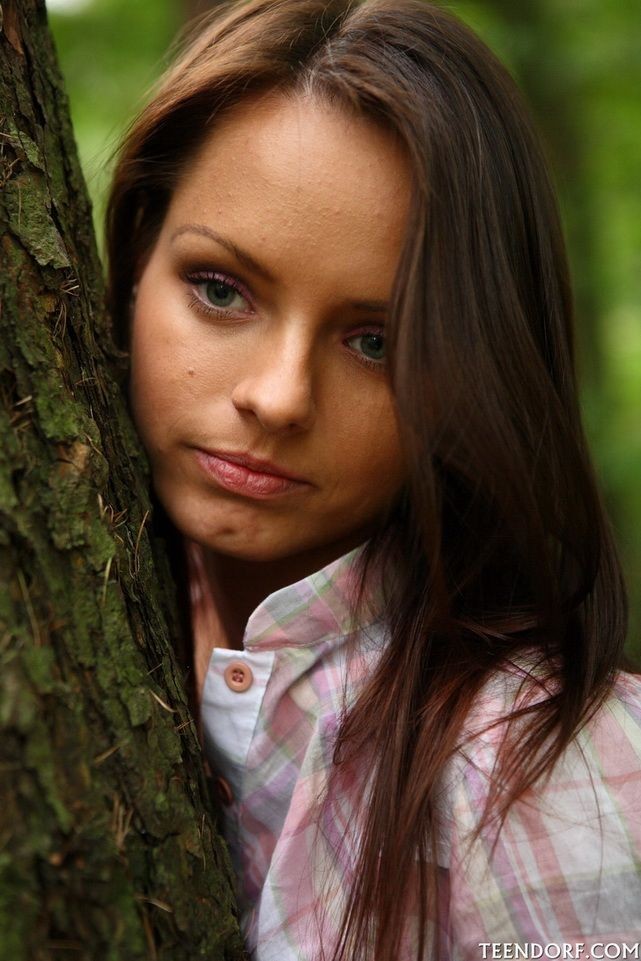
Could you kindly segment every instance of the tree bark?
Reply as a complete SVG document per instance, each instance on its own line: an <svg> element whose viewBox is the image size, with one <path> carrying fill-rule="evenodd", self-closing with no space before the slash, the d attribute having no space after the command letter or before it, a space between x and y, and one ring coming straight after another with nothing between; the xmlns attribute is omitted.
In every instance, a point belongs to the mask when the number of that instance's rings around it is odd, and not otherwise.
<svg viewBox="0 0 641 961"><path fill-rule="evenodd" d="M117 382L124 362L112 346L87 196L78 163L67 107L41 0L10 0L0 6L0 947L0 961L42 961L69 957L80 961L241 959L242 947L234 912L228 855L215 830L199 746L174 648L178 625L163 545L150 537L147 467Z"/></svg>

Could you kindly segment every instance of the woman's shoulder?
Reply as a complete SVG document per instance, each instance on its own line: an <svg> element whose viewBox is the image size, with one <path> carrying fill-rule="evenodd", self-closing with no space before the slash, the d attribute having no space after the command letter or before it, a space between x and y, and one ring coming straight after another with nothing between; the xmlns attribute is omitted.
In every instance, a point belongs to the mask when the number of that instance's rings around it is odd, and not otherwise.
<svg viewBox="0 0 641 961"><path fill-rule="evenodd" d="M469 798L470 821L477 822L506 752L511 755L510 774L520 765L519 753L536 719L537 709L559 694L559 682L544 661L532 654L507 663L488 677L469 710L456 751L449 765L445 782L447 792L460 791L463 785ZM567 798L568 804L577 803L580 796L593 798L605 794L624 797L622 810L627 810L630 788L641 804L641 676L618 670L606 696L578 729L554 764L549 767L528 795L530 802L536 797L541 804L554 796L556 804ZM635 801L635 817L641 816L640 804ZM550 743L549 739L541 748L543 752Z"/></svg>
<svg viewBox="0 0 641 961"><path fill-rule="evenodd" d="M532 651L505 663L489 675L469 710L464 727L463 741L472 750L475 744L498 744L502 742L508 725L525 725L532 712L551 698L559 695L559 680L549 663ZM578 730L577 736L599 737L614 726L630 733L641 730L641 676L620 670L615 673L606 696Z"/></svg>
<svg viewBox="0 0 641 961"><path fill-rule="evenodd" d="M641 928L641 677L618 672L605 699L573 737L552 766L507 811L504 818L484 818L490 793L502 785L501 750L506 737L517 768L522 759L520 734L536 714L514 712L541 703L559 691L543 664L527 659L499 670L488 679L469 713L462 741L450 764L441 799L439 862L447 869L450 888L450 924L461 957L477 957L479 942L563 941L578 940L591 943L589 936L618 943ZM506 772L514 774L514 764Z"/></svg>

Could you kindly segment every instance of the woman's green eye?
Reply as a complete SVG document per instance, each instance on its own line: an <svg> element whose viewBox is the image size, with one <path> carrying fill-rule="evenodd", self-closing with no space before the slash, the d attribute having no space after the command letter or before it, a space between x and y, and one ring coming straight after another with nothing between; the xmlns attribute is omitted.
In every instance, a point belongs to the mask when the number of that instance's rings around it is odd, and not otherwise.
<svg viewBox="0 0 641 961"><path fill-rule="evenodd" d="M208 301L214 306L221 309L227 309L234 306L234 300L237 296L244 303L244 299L234 287L220 280L208 281L205 287L205 295Z"/></svg>
<svg viewBox="0 0 641 961"><path fill-rule="evenodd" d="M384 335L381 333L363 333L350 338L347 342L350 346L372 362L382 364L385 358L386 352Z"/></svg>

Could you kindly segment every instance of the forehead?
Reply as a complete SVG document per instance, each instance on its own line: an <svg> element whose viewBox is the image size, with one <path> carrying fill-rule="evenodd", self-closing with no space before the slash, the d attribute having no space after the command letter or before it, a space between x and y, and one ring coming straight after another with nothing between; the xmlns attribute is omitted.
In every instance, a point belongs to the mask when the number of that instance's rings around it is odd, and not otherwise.
<svg viewBox="0 0 641 961"><path fill-rule="evenodd" d="M410 199L410 175L405 152L393 133L377 123L310 96L270 93L248 98L225 113L188 164L178 184L168 211L168 226L173 229L187 220L236 231L250 232L255 243L301 253L301 246L308 255L317 247L325 252L349 250L355 266L361 256L371 263L396 257L402 244Z"/></svg>

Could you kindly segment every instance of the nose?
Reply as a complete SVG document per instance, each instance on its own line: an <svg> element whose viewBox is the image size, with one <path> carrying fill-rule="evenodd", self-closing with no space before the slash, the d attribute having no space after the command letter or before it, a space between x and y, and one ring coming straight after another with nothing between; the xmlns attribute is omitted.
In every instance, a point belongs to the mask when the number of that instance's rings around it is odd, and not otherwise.
<svg viewBox="0 0 641 961"><path fill-rule="evenodd" d="M309 429L314 420L315 408L313 385L313 370L312 345L306 344L302 337L292 338L282 337L265 344L260 356L254 355L245 372L232 391L232 401L238 412L251 413L267 432L292 432Z"/></svg>

